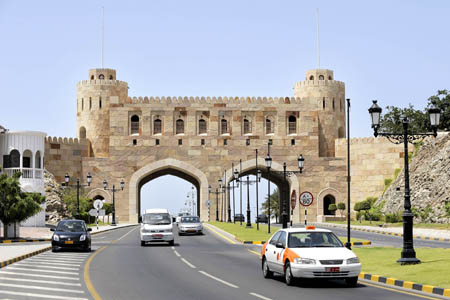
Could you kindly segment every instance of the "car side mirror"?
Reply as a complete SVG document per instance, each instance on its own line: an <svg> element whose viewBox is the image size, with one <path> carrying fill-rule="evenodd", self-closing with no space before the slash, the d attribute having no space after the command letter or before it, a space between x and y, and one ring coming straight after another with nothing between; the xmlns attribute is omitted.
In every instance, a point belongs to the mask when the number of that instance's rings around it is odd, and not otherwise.
<svg viewBox="0 0 450 300"><path fill-rule="evenodd" d="M92 231L92 228L88 228L87 230L88 232Z"/></svg>
<svg viewBox="0 0 450 300"><path fill-rule="evenodd" d="M284 249L285 248L282 242L277 242L276 244L276 248L283 248Z"/></svg>
<svg viewBox="0 0 450 300"><path fill-rule="evenodd" d="M55 228L49 228L51 229L49 230L54 232L55 230Z"/></svg>

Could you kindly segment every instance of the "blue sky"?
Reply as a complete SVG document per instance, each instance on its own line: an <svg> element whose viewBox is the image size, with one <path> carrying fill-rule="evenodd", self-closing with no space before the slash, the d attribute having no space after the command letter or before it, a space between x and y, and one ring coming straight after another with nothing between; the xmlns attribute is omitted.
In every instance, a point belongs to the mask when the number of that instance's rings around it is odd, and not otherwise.
<svg viewBox="0 0 450 300"><path fill-rule="evenodd" d="M267 1L256 0L198 1L0 1L0 80L2 88L0 99L0 124L12 130L40 130L52 136L75 137L76 118L75 107L77 81L88 78L88 69L101 66L101 7L105 6L105 67L117 69L117 78L130 84L129 96L292 96L294 82L303 80L307 69L317 68L316 29L316 7L320 10L321 67L334 70L336 79L346 83L346 96L352 100L351 125L351 137L371 136L368 111L372 99L378 99L381 106L393 105L403 107L411 103L417 108L424 109L428 97L436 93L438 89L448 89L450 76L449 1Z"/></svg>

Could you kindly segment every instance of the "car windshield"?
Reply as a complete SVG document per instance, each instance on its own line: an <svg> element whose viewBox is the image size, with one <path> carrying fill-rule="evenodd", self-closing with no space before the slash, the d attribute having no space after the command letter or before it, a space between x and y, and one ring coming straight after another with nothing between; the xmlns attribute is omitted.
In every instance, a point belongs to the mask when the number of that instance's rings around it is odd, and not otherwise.
<svg viewBox="0 0 450 300"><path fill-rule="evenodd" d="M182 217L181 219L181 223L198 223L200 222L199 217Z"/></svg>
<svg viewBox="0 0 450 300"><path fill-rule="evenodd" d="M295 232L289 234L288 245L289 248L295 248L316 247L343 247L342 242L331 232Z"/></svg>
<svg viewBox="0 0 450 300"><path fill-rule="evenodd" d="M143 217L143 222L144 224L159 225L167 225L171 224L171 220L169 214L167 213L148 213L150 214L145 214Z"/></svg>
<svg viewBox="0 0 450 300"><path fill-rule="evenodd" d="M56 231L63 232L85 232L85 227L83 223L79 221L64 221L59 223L56 229Z"/></svg>

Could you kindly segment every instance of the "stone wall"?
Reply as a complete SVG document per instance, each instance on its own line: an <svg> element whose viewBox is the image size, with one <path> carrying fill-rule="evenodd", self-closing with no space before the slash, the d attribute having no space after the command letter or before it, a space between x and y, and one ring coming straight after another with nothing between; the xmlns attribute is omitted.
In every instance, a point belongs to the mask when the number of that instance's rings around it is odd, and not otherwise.
<svg viewBox="0 0 450 300"><path fill-rule="evenodd" d="M399 145L393 144L383 137L374 138L371 137L367 138L354 138L350 140L351 154L351 200L352 204L351 209L355 203L361 201L370 196L380 197L384 190L384 180L388 178L393 178L396 169L403 169L403 144ZM347 139L336 139L336 156L344 159L346 164L347 156ZM411 145L411 151L414 149Z"/></svg>

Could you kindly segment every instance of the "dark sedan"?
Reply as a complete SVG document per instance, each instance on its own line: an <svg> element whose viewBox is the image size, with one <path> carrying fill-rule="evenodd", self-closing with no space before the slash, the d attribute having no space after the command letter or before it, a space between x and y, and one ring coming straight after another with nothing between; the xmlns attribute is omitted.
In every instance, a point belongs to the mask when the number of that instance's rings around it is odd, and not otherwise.
<svg viewBox="0 0 450 300"><path fill-rule="evenodd" d="M234 221L240 221L245 222L245 218L243 214L236 214L234 217Z"/></svg>
<svg viewBox="0 0 450 300"><path fill-rule="evenodd" d="M90 232L92 229L87 227L84 221L80 220L63 220L58 223L57 227L49 230L54 231L54 233L52 236L52 251L54 252L60 249L78 249L87 251L91 251L91 237Z"/></svg>
<svg viewBox="0 0 450 300"><path fill-rule="evenodd" d="M260 223L268 223L268 219L267 215L258 215L255 221L255 222Z"/></svg>

